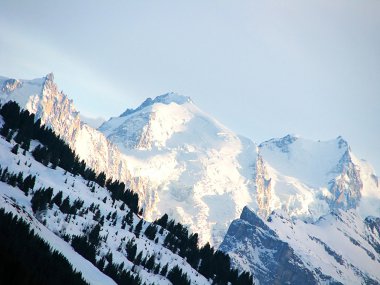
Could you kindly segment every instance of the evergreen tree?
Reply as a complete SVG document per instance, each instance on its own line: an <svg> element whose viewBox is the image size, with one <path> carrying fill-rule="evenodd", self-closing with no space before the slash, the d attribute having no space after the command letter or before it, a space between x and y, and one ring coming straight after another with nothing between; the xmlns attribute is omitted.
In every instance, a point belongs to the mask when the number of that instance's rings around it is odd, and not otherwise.
<svg viewBox="0 0 380 285"><path fill-rule="evenodd" d="M132 262L134 261L136 255L137 249L137 247L134 241L134 239L130 239L126 245L127 259Z"/></svg>
<svg viewBox="0 0 380 285"><path fill-rule="evenodd" d="M135 258L133 263L136 265L140 265L140 264L142 261L142 252L140 251L136 258Z"/></svg>
<svg viewBox="0 0 380 285"><path fill-rule="evenodd" d="M137 238L139 238L140 233L142 229L143 221L141 218L135 228L134 232Z"/></svg>
<svg viewBox="0 0 380 285"><path fill-rule="evenodd" d="M156 275L158 275L160 271L160 264L157 264L154 268L154 272L152 272Z"/></svg>
<svg viewBox="0 0 380 285"><path fill-rule="evenodd" d="M91 262L91 263L96 264L96 250L95 246L87 242L87 238L84 236L73 236L71 244L75 251L76 251L85 258Z"/></svg>
<svg viewBox="0 0 380 285"><path fill-rule="evenodd" d="M69 197L67 196L63 201L60 207L60 210L64 213L68 214L69 213L71 208L70 201Z"/></svg>
<svg viewBox="0 0 380 285"><path fill-rule="evenodd" d="M31 200L32 208L32 209L34 212L46 210L47 208L47 204L50 204L53 192L53 189L49 187L50 188L45 189L41 188L35 192Z"/></svg>
<svg viewBox="0 0 380 285"><path fill-rule="evenodd" d="M130 225L134 224L133 223L133 213L130 209L130 212L129 210L126 216L126 220L125 218L127 224Z"/></svg>
<svg viewBox="0 0 380 285"><path fill-rule="evenodd" d="M164 228L166 228L168 220L168 215L166 214L165 213L162 217L154 222L155 223L159 225Z"/></svg>
<svg viewBox="0 0 380 285"><path fill-rule="evenodd" d="M8 135L10 130L7 124L4 124L2 128L0 130L0 135L4 137L5 139Z"/></svg>
<svg viewBox="0 0 380 285"><path fill-rule="evenodd" d="M167 277L173 284L180 285L190 285L190 281L189 281L186 273L183 273L181 269L176 265L170 270L167 276Z"/></svg>
<svg viewBox="0 0 380 285"><path fill-rule="evenodd" d="M17 143L16 146L15 144L11 150L12 153L17 154L18 152L19 146Z"/></svg>
<svg viewBox="0 0 380 285"><path fill-rule="evenodd" d="M146 268L149 270L152 270L154 268L155 262L155 257L153 254L147 261L145 267Z"/></svg>
<svg viewBox="0 0 380 285"><path fill-rule="evenodd" d="M104 172L103 172L99 173L99 174L96 179L97 179L97 183L102 187L104 187L105 186L106 176Z"/></svg>
<svg viewBox="0 0 380 285"><path fill-rule="evenodd" d="M101 229L99 224L96 224L89 234L88 236L88 240L90 244L94 245L96 248L99 244L100 240L99 236L100 230Z"/></svg>
<svg viewBox="0 0 380 285"><path fill-rule="evenodd" d="M152 224L150 224L146 229L144 234L145 234L146 237L151 240L154 240L155 237L157 232L157 227Z"/></svg>
<svg viewBox="0 0 380 285"><path fill-rule="evenodd" d="M161 271L160 274L161 275L165 277L166 277L168 270L168 264L164 265L164 266Z"/></svg>
<svg viewBox="0 0 380 285"><path fill-rule="evenodd" d="M62 202L62 198L63 194L62 191L59 191L54 197L52 201L55 204L59 207L61 206Z"/></svg>

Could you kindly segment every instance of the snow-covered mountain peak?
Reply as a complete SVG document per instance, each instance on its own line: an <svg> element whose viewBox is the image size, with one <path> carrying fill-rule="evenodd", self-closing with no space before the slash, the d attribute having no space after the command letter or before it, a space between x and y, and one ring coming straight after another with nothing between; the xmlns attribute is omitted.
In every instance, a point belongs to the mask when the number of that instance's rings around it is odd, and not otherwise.
<svg viewBox="0 0 380 285"><path fill-rule="evenodd" d="M285 153L289 152L289 146L299 139L299 135L289 134L281 138L274 138L264 142L259 145L260 148L265 147L267 147L271 149L277 148L278 149Z"/></svg>
<svg viewBox="0 0 380 285"><path fill-rule="evenodd" d="M258 148L280 151L284 153L289 153L293 149L301 148L307 150L315 149L330 148L332 152L334 148L343 150L345 151L350 149L348 142L341 136L339 136L335 139L330 140L326 141L315 141L303 138L296 134L289 134L285 136L280 138L274 138L266 141L260 144Z"/></svg>
<svg viewBox="0 0 380 285"><path fill-rule="evenodd" d="M223 141L228 137L237 136L228 129L194 105L190 98L174 93L169 93L152 99L148 98L137 109L127 109L120 117L112 118L100 126L98 130L104 133L110 140L121 148L127 150L136 149L140 150L165 149L171 149L181 147L185 145L203 145L208 148L212 144Z"/></svg>
<svg viewBox="0 0 380 285"><path fill-rule="evenodd" d="M51 72L47 74L45 78L46 78L46 80L54 81L54 74Z"/></svg>
<svg viewBox="0 0 380 285"><path fill-rule="evenodd" d="M174 103L178 105L182 105L183 104L192 102L190 98L191 97L184 96L177 93L171 92L165 94L155 97L157 98L151 99L153 98L148 98L138 107L134 109L128 109L120 115L120 117L124 117L130 115L139 111L145 108L153 105L159 103L167 105Z"/></svg>
<svg viewBox="0 0 380 285"><path fill-rule="evenodd" d="M157 103L168 104L175 103L179 105L180 105L191 102L191 101L190 97L186 96L174 92L170 92L165 94L157 96L156 98L152 100L153 103Z"/></svg>
<svg viewBox="0 0 380 285"><path fill-rule="evenodd" d="M339 136L334 140L336 140L339 148L342 148L350 150L350 146L349 146L347 141L341 136Z"/></svg>
<svg viewBox="0 0 380 285"><path fill-rule="evenodd" d="M136 162L133 172L136 176L144 176L146 183L146 209L145 213L153 219L167 212L190 226L192 230L200 233L201 242L209 241L214 244L218 244L224 235L229 222L240 214L242 208L249 203L256 203L253 179L256 162L256 146L252 141L238 136L201 110L186 97L179 97L175 94L168 94L146 102L134 111L125 116L114 118L103 124L99 129L111 141L119 147L125 155L133 157L130 161Z"/></svg>
<svg viewBox="0 0 380 285"><path fill-rule="evenodd" d="M272 139L259 145L259 150L264 159L272 165L278 170L283 173L292 176L298 176L304 174L309 175L309 178L315 177L319 174L324 174L335 169L338 161L346 161L345 156L351 152L347 142L341 137L326 141L315 141L303 138L293 135L288 135L282 138ZM323 173L318 173L319 170ZM312 184L319 184L317 183L309 183Z"/></svg>
<svg viewBox="0 0 380 285"><path fill-rule="evenodd" d="M284 209L292 217L300 217L304 219L313 221L335 209L350 209L359 207L360 213L364 215L380 213L380 207L377 207L374 201L379 201L380 191L373 169L368 165L354 156L346 140L340 136L334 139L326 141L314 141L289 135L283 138L266 141L259 146L259 152L263 160L263 166L266 170L267 191L273 199L265 213L269 213L271 209Z"/></svg>

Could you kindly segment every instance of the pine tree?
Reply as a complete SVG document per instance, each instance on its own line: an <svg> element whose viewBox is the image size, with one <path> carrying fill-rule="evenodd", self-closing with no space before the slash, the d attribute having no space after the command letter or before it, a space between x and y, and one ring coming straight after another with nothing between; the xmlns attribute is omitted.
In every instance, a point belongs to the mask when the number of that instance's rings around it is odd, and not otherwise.
<svg viewBox="0 0 380 285"><path fill-rule="evenodd" d="M142 252L140 251L136 258L135 258L133 263L136 265L140 265L140 264L142 260Z"/></svg>
<svg viewBox="0 0 380 285"><path fill-rule="evenodd" d="M190 282L187 277L187 274L183 273L181 269L176 265L170 270L167 276L167 277L173 284L180 285L190 285Z"/></svg>
<svg viewBox="0 0 380 285"><path fill-rule="evenodd" d="M159 274L160 270L160 264L157 264L154 268L154 274L157 275Z"/></svg>
<svg viewBox="0 0 380 285"><path fill-rule="evenodd" d="M135 243L134 239L130 239L126 245L127 259L132 262L133 262L136 255L137 249L137 247Z"/></svg>
<svg viewBox="0 0 380 285"><path fill-rule="evenodd" d="M15 145L14 146L11 150L12 153L17 154L18 153L19 145L17 144Z"/></svg>
<svg viewBox="0 0 380 285"><path fill-rule="evenodd" d="M133 213L130 209L125 217L126 222L128 225L132 225L133 223Z"/></svg>
<svg viewBox="0 0 380 285"><path fill-rule="evenodd" d="M168 227L167 226L168 219L168 215L166 214L164 214L161 218L155 221L154 223L159 225L164 228Z"/></svg>
<svg viewBox="0 0 380 285"><path fill-rule="evenodd" d="M88 240L90 244L94 245L96 248L99 244L100 240L99 236L100 230L100 225L98 224L96 224L89 234L88 236Z"/></svg>
<svg viewBox="0 0 380 285"><path fill-rule="evenodd" d="M144 234L145 234L146 237L151 240L154 240L155 237L157 232L157 227L152 224L150 224L146 229Z"/></svg>
<svg viewBox="0 0 380 285"><path fill-rule="evenodd" d="M63 201L60 207L60 209L62 212L67 214L68 213L69 213L71 208L70 201L69 197L67 196Z"/></svg>
<svg viewBox="0 0 380 285"><path fill-rule="evenodd" d="M63 195L62 191L59 191L54 197L52 201L55 204L59 207L61 206L62 202L62 195Z"/></svg>
<svg viewBox="0 0 380 285"><path fill-rule="evenodd" d="M0 131L0 135L4 137L5 139L8 135L10 130L7 124L4 124Z"/></svg>
<svg viewBox="0 0 380 285"><path fill-rule="evenodd" d="M99 221L100 219L101 214L99 209L97 210L96 211L94 215L94 219L95 221Z"/></svg>
<svg viewBox="0 0 380 285"><path fill-rule="evenodd" d="M161 271L160 274L161 275L165 277L166 277L168 270L168 264L164 265L164 266Z"/></svg>
<svg viewBox="0 0 380 285"><path fill-rule="evenodd" d="M143 222L141 218L135 228L134 232L137 238L139 238L140 233L142 228Z"/></svg>
<svg viewBox="0 0 380 285"><path fill-rule="evenodd" d="M153 254L147 261L145 267L146 268L149 270L152 270L155 264L155 257Z"/></svg>

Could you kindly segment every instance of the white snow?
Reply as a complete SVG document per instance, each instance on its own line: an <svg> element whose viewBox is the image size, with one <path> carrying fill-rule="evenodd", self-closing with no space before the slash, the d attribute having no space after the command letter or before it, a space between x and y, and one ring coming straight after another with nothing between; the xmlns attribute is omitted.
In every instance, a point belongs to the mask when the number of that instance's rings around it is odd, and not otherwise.
<svg viewBox="0 0 380 285"><path fill-rule="evenodd" d="M266 224L277 233L282 240L287 242L295 251L304 263L309 265L312 270L318 268L325 274L331 276L344 284L361 284L362 279L358 273L367 274L372 278L380 282L380 259L374 259L367 253L371 253L374 256L379 256L377 252L372 248L364 238L367 230L364 224L363 219L355 210L344 211L338 210L338 216L334 215L329 215L322 217L317 223L306 223L300 220L291 221L281 215L272 214L271 221ZM342 259L342 264L335 259L325 248L325 244ZM356 241L358 245L354 244L351 239Z"/></svg>

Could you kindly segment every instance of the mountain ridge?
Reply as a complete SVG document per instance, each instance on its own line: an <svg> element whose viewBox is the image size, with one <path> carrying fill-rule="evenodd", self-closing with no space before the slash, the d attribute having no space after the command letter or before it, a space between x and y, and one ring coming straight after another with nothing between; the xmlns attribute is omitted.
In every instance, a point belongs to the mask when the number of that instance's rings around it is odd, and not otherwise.
<svg viewBox="0 0 380 285"><path fill-rule="evenodd" d="M230 222L239 216L243 208L247 205L254 209L264 217L269 215L273 210L284 208L290 215L312 221L329 212L335 201L341 196L344 203L338 203L337 207L357 207L367 215L378 215L380 209L376 204L379 199L379 188L376 177L370 166L359 160L349 150L346 158L342 161L345 144L338 139L327 142L312 142L290 135L283 138L279 148L274 138L257 146L249 139L239 136L199 109L188 98L171 93L146 101L127 115L113 118L105 122L97 131L82 123L72 101L59 91L51 75L44 78L42 92L35 84L29 91L18 84L7 92L0 92L0 100L15 100L38 117L67 141L82 159L96 170L125 182L140 194L146 218L152 220L160 216L165 210L195 231L200 233L201 241L218 245L222 240ZM294 173L290 173L282 166L291 163L299 165ZM316 168L321 158L325 158L325 167ZM289 153L277 151L282 148L287 149L295 148ZM314 158L310 161L300 158L310 156ZM28 81L24 81L24 87L28 87ZM288 156L293 156L292 160L288 160ZM222 210L220 204L226 205ZM319 174L313 174L317 169ZM0 84L4 85L4 78Z"/></svg>

